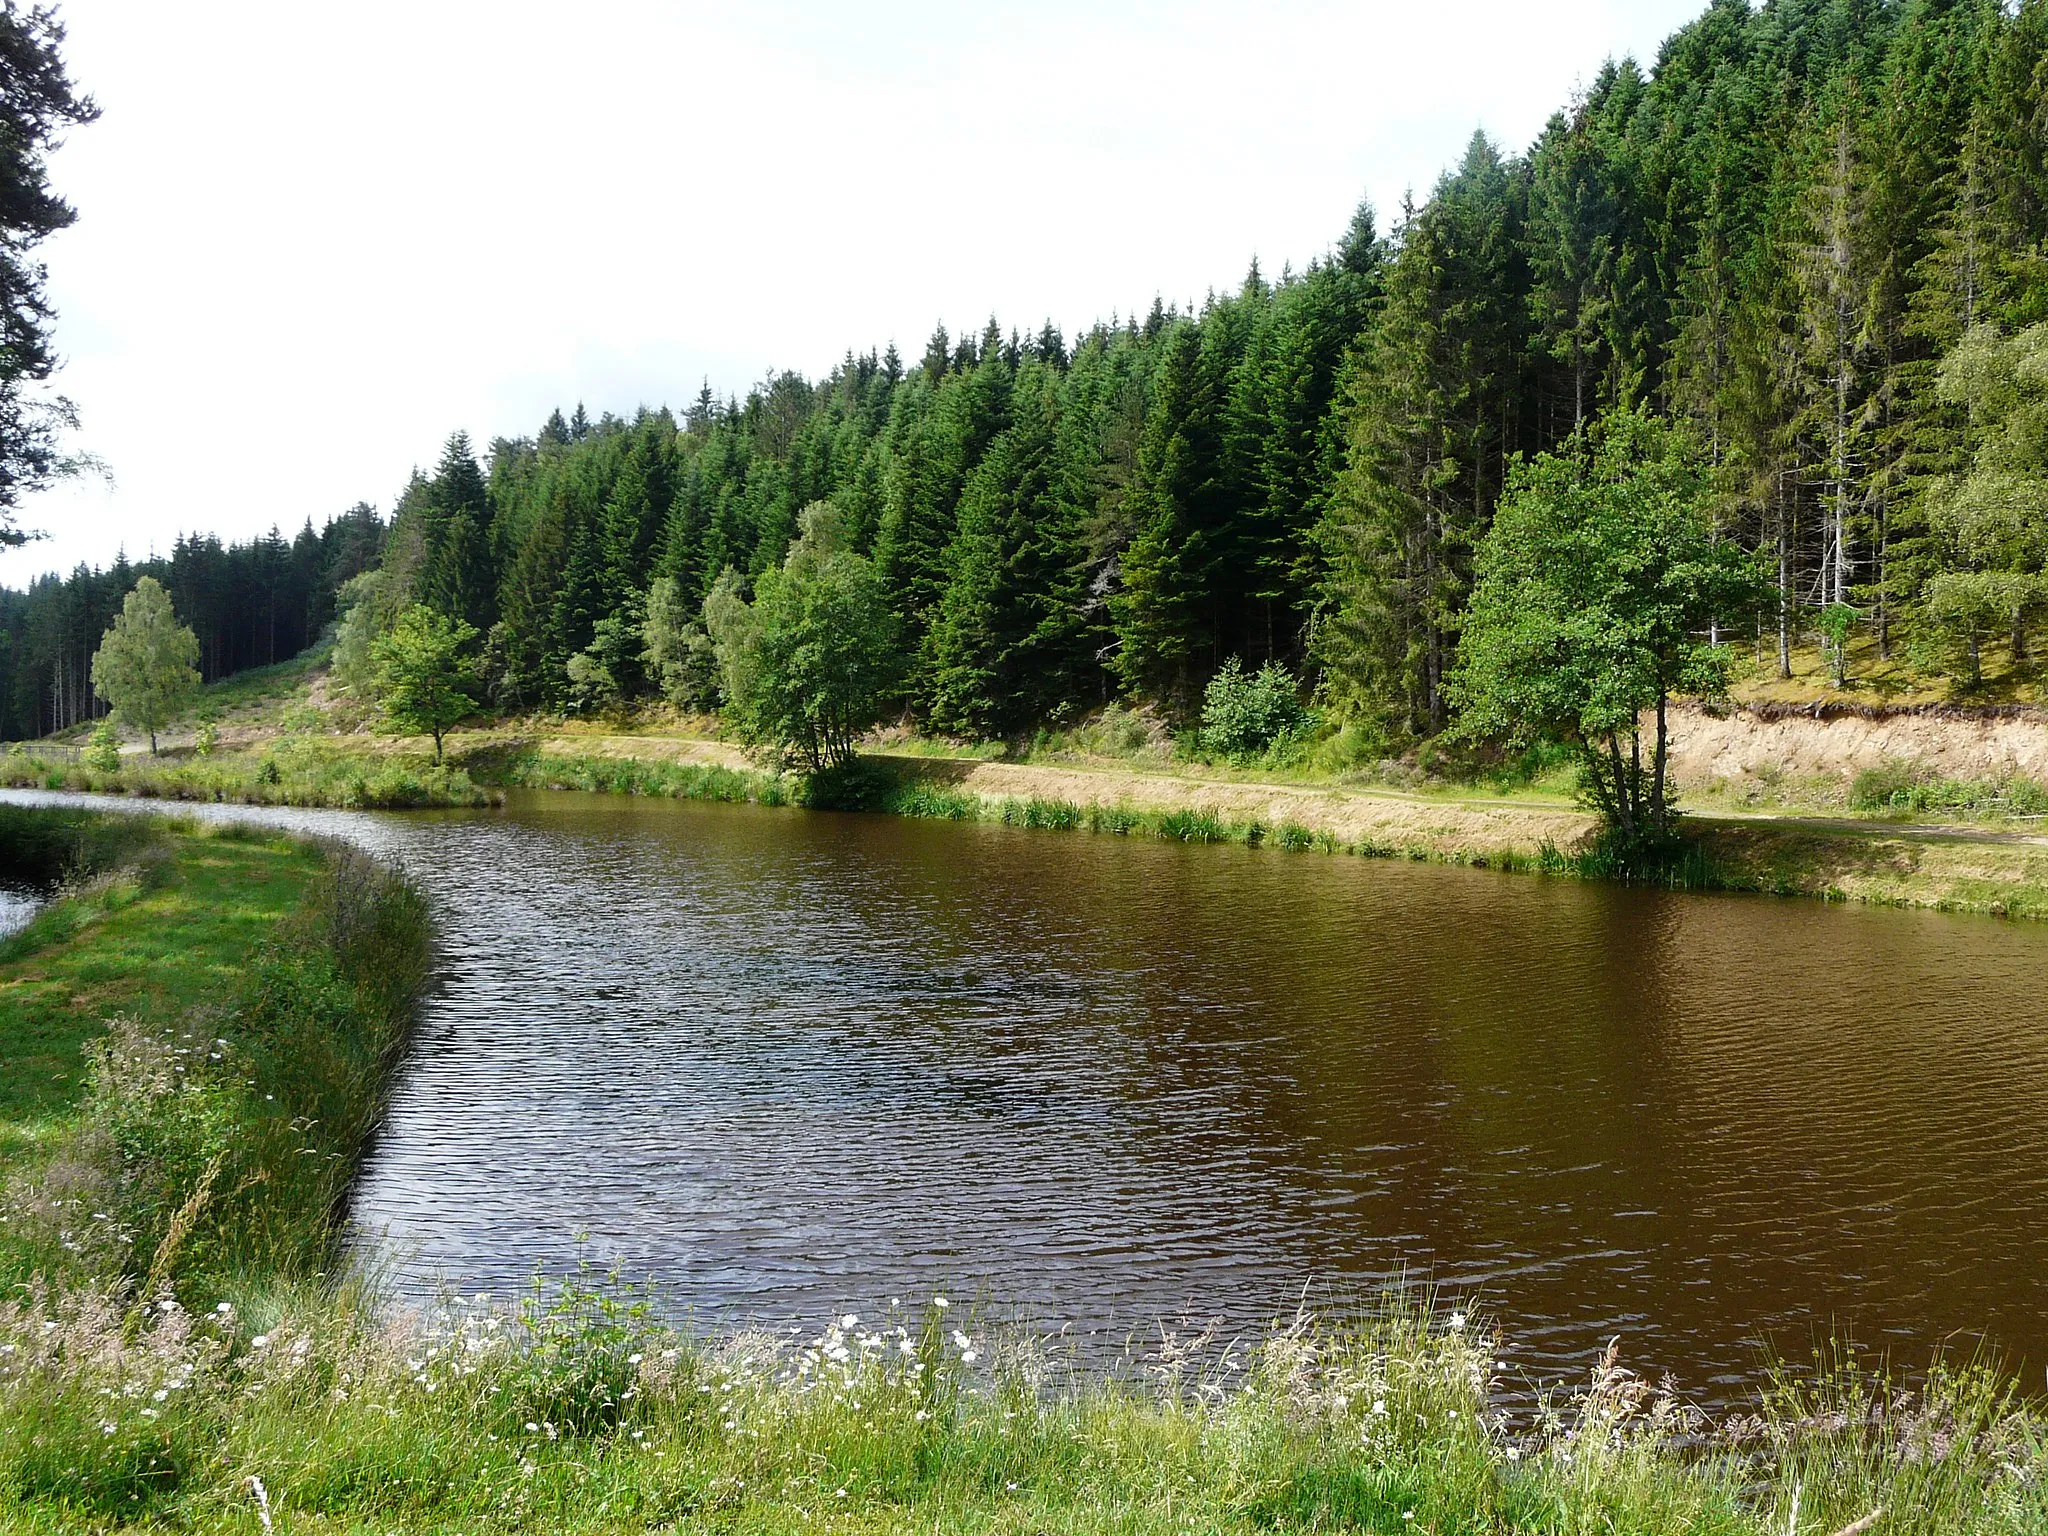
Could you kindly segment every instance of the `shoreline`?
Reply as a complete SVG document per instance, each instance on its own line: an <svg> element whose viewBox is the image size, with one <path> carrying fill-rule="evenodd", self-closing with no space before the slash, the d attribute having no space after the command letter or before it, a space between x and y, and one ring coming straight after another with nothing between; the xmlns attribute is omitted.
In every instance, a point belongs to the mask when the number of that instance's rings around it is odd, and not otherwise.
<svg viewBox="0 0 2048 1536"><path fill-rule="evenodd" d="M1598 855L1596 819L1557 795L1332 782L1188 765L1088 759L1023 762L878 744L860 756L855 793L814 794L801 778L764 769L738 747L705 734L512 723L450 733L447 765L431 766L412 740L359 734L258 731L217 756L126 757L115 772L95 771L65 751L0 753L0 785L108 793L139 799L387 809L488 806L504 788L546 788L795 805L1205 842L1231 842L1616 881ZM1691 851L1662 885L2027 919L2048 919L2048 822L1951 822L1856 817L1821 801L1755 803L1759 777L1691 785L1696 806L1681 823ZM1772 764L1812 755L1814 731L1864 732L1863 725L1822 727L1803 711L1784 728L1801 735L1763 749ZM1717 734L1700 755L1725 763L1741 755ZM1760 714L1743 729L1772 728Z"/></svg>
<svg viewBox="0 0 2048 1536"><path fill-rule="evenodd" d="M1595 817L1574 807L1508 797L1453 797L1095 765L1033 764L876 752L862 756L901 786L853 809L1067 830L1162 836L1177 841L1230 842L1588 878L1605 878L1588 856L1598 833ZM1687 889L1717 890L2013 918L2048 919L2048 833L1759 812L1712 811L1686 817L1684 826L1699 855L1673 883ZM728 744L701 738L613 735L535 737L523 753L506 742L488 750L505 758L505 787L568 788L599 792L801 803L800 796ZM494 780L470 759L480 783Z"/></svg>

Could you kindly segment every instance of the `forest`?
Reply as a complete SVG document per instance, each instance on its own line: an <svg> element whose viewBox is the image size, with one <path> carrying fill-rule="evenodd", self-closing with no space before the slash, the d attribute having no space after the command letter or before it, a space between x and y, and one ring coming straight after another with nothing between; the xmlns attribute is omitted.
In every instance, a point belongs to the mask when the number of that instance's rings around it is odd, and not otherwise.
<svg viewBox="0 0 2048 1536"><path fill-rule="evenodd" d="M216 536L180 536L168 557L132 563L123 558L106 570L76 569L68 577L46 576L23 592L0 588L0 736L25 740L105 715L108 704L94 694L90 675L91 659L126 596L143 576L153 576L171 592L177 614L199 639L200 673L208 681L293 657L315 642L335 616L336 592L348 579L378 564L388 527L368 505L358 505L315 531L310 521L289 541L277 529L246 543L224 545Z"/></svg>
<svg viewBox="0 0 2048 1536"><path fill-rule="evenodd" d="M1068 337L1053 325L933 334L920 355L852 351L821 380L778 372L740 397L593 420L581 409L478 453L463 433L399 495L376 568L348 585L378 544L363 510L287 546L182 542L161 578L204 641L208 676L290 654L343 605L362 638L420 603L477 632L477 676L497 709L591 711L662 695L690 709L719 703L703 605L748 597L791 551L807 509L823 502L888 603L892 707L937 733L1012 738L1129 697L1185 722L1223 668L1276 665L1372 750L1398 750L1453 724L1460 637L1482 546L1516 465L1616 412L1648 413L1686 433L1713 475L1715 534L1755 557L1761 593L1713 635L1784 669L1801 643L1856 644L1971 686L1993 653L2023 668L2048 597L2048 330L2048 202L2048 4L2041 0L1718 0L1664 43L1652 69L1611 61L1521 155L1475 134L1462 160L1389 222L1362 205L1327 254L1298 270L1251 270L1190 313L1159 303ZM83 573L4 598L6 732L49 729L91 707L70 681L131 575Z"/></svg>

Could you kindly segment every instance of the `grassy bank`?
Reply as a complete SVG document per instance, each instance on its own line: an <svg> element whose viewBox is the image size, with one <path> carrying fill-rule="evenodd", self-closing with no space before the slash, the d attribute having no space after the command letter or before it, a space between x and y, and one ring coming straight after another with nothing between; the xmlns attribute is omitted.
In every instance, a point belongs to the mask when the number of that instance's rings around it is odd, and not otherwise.
<svg viewBox="0 0 2048 1536"><path fill-rule="evenodd" d="M1607 1360L1574 1392L1508 1417L1492 1339L1480 1322L1395 1294L1343 1321L1292 1320L1251 1343L1159 1336L1111 1374L1079 1372L1050 1347L924 1297L884 1317L834 1317L809 1334L691 1336L670 1330L637 1295L590 1276L524 1297L455 1299L416 1317L378 1307L335 1265L336 1216L427 967L424 914L409 889L341 850L131 818L0 808L9 875L70 880L64 896L0 954L0 1113L10 1122L0 1265L0 1533L134 1529L215 1532L1059 1532L1832 1533L1882 1506L1886 1533L2020 1532L2048 1524L2048 1426L1989 1369L1942 1372L1910 1392L1843 1368L1765 1393L1751 1414L1712 1423ZM773 782L705 776L639 782L734 794Z"/></svg>
<svg viewBox="0 0 2048 1536"><path fill-rule="evenodd" d="M251 831L0 806L0 840L15 852L15 872L61 882L54 902L0 950L0 1144L8 1153L0 1280L117 1285L202 1299L323 1271L332 1255L333 1218L380 1109L428 963L425 909L417 893L355 853Z"/></svg>
<svg viewBox="0 0 2048 1536"><path fill-rule="evenodd" d="M434 806L479 806L491 803L491 795L459 768L433 764L425 755L373 749L331 738L286 736L263 742L254 749L201 755L188 749L162 757L124 755L115 768L95 768L77 751L49 747L0 753L0 786L111 794L144 799L366 809L410 809Z"/></svg>
<svg viewBox="0 0 2048 1536"><path fill-rule="evenodd" d="M1435 862L1570 878L1615 879L1622 873L1600 846L1593 818L1566 805L1501 796L1461 798L1104 768L951 760L916 754L875 755L849 773L816 783L751 767L734 751L723 761L674 761L652 756L667 744L655 739L604 738L602 752L579 751L572 736L530 751L499 742L469 748L472 775L489 784L782 805L809 805L1024 827ZM1709 816L1688 823L1686 847L1651 881L1674 888L1762 893L2048 919L2048 841L2002 829L1900 827L1893 822ZM701 755L707 743L683 744Z"/></svg>

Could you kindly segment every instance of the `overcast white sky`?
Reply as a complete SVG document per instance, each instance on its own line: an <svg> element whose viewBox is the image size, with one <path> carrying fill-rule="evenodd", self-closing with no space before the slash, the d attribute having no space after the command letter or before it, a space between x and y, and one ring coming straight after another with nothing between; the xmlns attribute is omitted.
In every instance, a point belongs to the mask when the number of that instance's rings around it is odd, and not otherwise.
<svg viewBox="0 0 2048 1536"><path fill-rule="evenodd" d="M1065 327L1234 284L1255 254L1271 274L1328 250L1363 194L1389 219L1408 187L1424 192L1476 127L1519 149L1608 55L1643 59L1705 0L1273 0L1267 4L1141 0L725 0L556 0L353 0L347 5L67 0L71 72L105 112L55 157L55 179L81 218L45 247L69 394L83 415L77 445L105 460L114 479L49 491L25 509L49 539L0 556L0 582L167 547L185 529L239 537L391 498L456 426L478 439L531 432L555 404L601 410L688 401L706 376L718 392L740 391L774 367L820 373L847 351L890 341L914 357L935 324Z"/></svg>

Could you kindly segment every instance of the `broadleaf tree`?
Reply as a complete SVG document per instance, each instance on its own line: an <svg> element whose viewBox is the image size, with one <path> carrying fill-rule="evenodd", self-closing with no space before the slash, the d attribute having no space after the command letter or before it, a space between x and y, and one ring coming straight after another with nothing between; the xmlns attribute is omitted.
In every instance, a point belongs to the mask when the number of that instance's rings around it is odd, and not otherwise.
<svg viewBox="0 0 2048 1536"><path fill-rule="evenodd" d="M93 687L123 721L148 734L152 756L158 751L158 731L199 686L199 642L191 629L178 621L168 591L152 576L139 579L91 660Z"/></svg>
<svg viewBox="0 0 2048 1536"><path fill-rule="evenodd" d="M881 719L901 672L900 625L872 562L846 547L843 517L831 503L814 503L801 513L799 536L783 564L760 574L751 604L739 597L736 579L723 579L705 603L705 624L716 650L729 719L746 741L813 774L846 766L853 758L858 737Z"/></svg>
<svg viewBox="0 0 2048 1536"><path fill-rule="evenodd" d="M468 623L417 603L400 614L390 631L372 644L381 701L388 721L400 731L430 735L434 741L436 765L442 763L445 732L476 709L470 690L475 675L470 651L478 632Z"/></svg>
<svg viewBox="0 0 2048 1536"><path fill-rule="evenodd" d="M1465 734L1526 744L1547 738L1568 745L1580 763L1583 791L1625 858L1654 854L1671 834L1668 707L1675 694L1718 694L1727 684L1729 649L1710 640L1714 628L1754 611L1759 592L1754 559L1712 527L1715 482L1687 432L1625 409L1592 421L1557 450L1514 465L1492 527L1478 550L1476 583L1463 622L1461 660L1448 685Z"/></svg>

